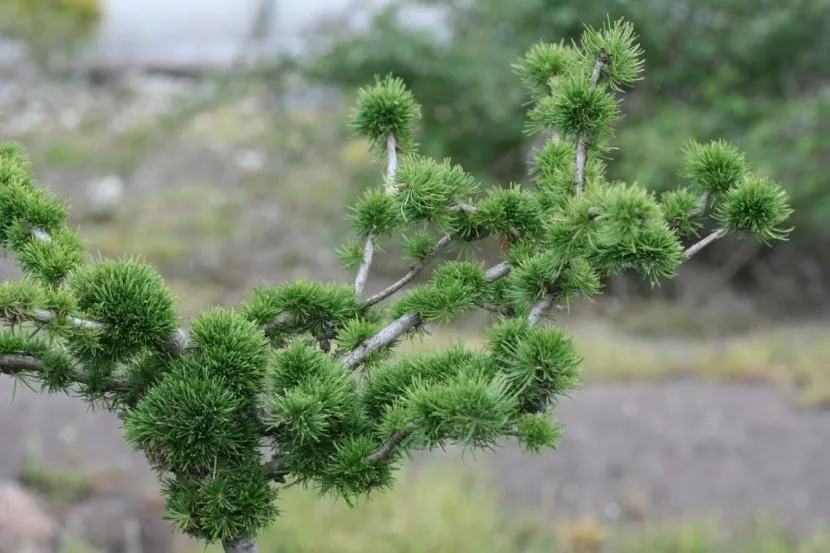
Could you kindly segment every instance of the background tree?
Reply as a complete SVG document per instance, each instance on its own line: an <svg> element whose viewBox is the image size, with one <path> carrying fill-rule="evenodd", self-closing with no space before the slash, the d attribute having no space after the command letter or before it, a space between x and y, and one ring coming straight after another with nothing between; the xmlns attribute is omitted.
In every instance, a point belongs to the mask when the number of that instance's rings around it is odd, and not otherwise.
<svg viewBox="0 0 830 553"><path fill-rule="evenodd" d="M394 0L362 31L342 25L326 25L315 38L309 74L325 83L357 88L374 74L391 72L401 77L424 105L422 149L430 155L451 157L485 182L524 181L529 141L523 131L522 111L530 93L512 75L509 65L539 39L551 42L578 40L583 22L599 22L607 15L626 18L639 28L649 78L627 96L613 151L607 158L609 178L638 182L657 192L673 189L680 180L675 154L691 137L704 143L721 137L747 153L756 170L782 182L791 195L800 233L784 248L754 250L757 263L738 273L738 282L750 289L773 292L777 298L791 290L785 302L790 309L826 306L826 298L807 295L808 283L826 289L829 268L827 223L830 212L827 174L830 110L830 67L824 61L830 54L830 4L825 0L757 2L753 0L647 0L611 2L591 0ZM414 28L408 10L423 6L439 9L446 25ZM753 268L767 263L793 286L771 288ZM728 253L711 258L719 264Z"/></svg>
<svg viewBox="0 0 830 553"><path fill-rule="evenodd" d="M48 67L57 61L65 61L67 54L75 52L92 38L97 30L103 16L103 9L99 0L4 0L0 5L0 32L7 37L22 41L37 62Z"/></svg>
<svg viewBox="0 0 830 553"><path fill-rule="evenodd" d="M68 206L37 185L18 147L6 144L0 152L0 243L15 254L24 278L0 286L0 370L52 392L73 393L122 417L126 440L143 453L160 476L169 518L182 533L210 542L221 541L228 552L256 551L256 534L276 517L279 485L308 485L349 502L393 485L396 470L409 452L452 444L480 449L503 439L516 439L530 452L556 446L560 432L552 411L558 399L579 386L580 362L569 336L546 322L555 306L598 294L604 276L631 270L653 283L671 276L684 261L729 232L753 235L763 242L784 238L790 210L786 193L777 184L748 170L743 155L724 141L688 145L683 162L690 184L657 197L641 186L607 180L603 161L620 111L617 94L641 78L642 52L630 22L608 22L599 29L587 28L576 45L537 43L516 66L520 80L534 97L525 130L546 140L534 153L534 189L495 186L480 192L477 180L455 163L418 154L415 131L422 110L399 78L386 77L361 90L350 125L386 162L383 184L367 189L349 212L356 237L340 249L341 259L356 275L352 286L301 281L258 287L238 309L212 308L193 318L188 329L180 328L175 302L158 271L136 259L87 260L79 236L65 225ZM477 307L496 314L483 349L474 350L458 345L437 353L393 356L396 344ZM402 235L401 250L412 263L410 271L387 289L369 294L367 285L378 238ZM492 267L458 256L437 265L429 279L383 306L443 252L469 252L485 238L499 241L504 260ZM715 220L718 228L699 240L694 237L707 214Z"/></svg>

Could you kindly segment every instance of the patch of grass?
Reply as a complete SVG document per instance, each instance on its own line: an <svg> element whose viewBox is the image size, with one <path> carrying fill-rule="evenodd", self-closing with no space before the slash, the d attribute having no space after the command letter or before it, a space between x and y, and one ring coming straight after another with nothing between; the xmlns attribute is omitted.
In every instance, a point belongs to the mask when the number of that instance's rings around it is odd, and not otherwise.
<svg viewBox="0 0 830 553"><path fill-rule="evenodd" d="M577 350L583 358L583 379L585 383L657 380L692 376L714 381L768 382L798 392L798 405L806 407L830 407L830 327L815 325L786 326L760 330L736 336L704 339L699 338L647 337L625 333L607 321L596 319L577 319L564 323L565 330L574 338ZM481 347L483 336L475 331L447 328L402 344L401 353L416 351L434 351L460 341L470 348Z"/></svg>
<svg viewBox="0 0 830 553"><path fill-rule="evenodd" d="M128 216L103 225L84 225L80 232L89 240L90 251L99 251L106 256L141 255L153 263L161 264L184 258L203 241L210 241L220 238L232 238L236 229L239 201L201 183L166 189L144 198L131 199L135 207Z"/></svg>
<svg viewBox="0 0 830 553"><path fill-rule="evenodd" d="M350 508L341 502L334 503L319 499L313 491L296 488L287 490L281 495L282 515L261 539L260 552L265 553L658 553L822 553L829 550L830 543L824 535L799 540L761 520L731 535L724 534L714 520L639 525L635 527L603 527L592 518L555 523L512 509L506 510L500 498L482 485L484 480L459 469L456 464L440 463L414 477L404 477L396 488ZM220 547L207 548L208 553L220 553Z"/></svg>
<svg viewBox="0 0 830 553"><path fill-rule="evenodd" d="M95 489L93 481L88 477L73 473L59 473L47 470L39 463L33 459L26 457L17 476L21 484L39 493L52 505L62 505L85 498Z"/></svg>
<svg viewBox="0 0 830 553"><path fill-rule="evenodd" d="M288 552L295 553L442 553L537 552L548 551L555 535L540 522L529 517L504 518L498 497L486 489L479 481L441 464L424 471L418 479L403 477L393 491L378 494L350 508L343 502L334 503L317 497L315 491L296 488L281 493L280 505L284 511L267 535L263 536L260 549L264 553ZM220 549L213 547L208 552L219 553Z"/></svg>

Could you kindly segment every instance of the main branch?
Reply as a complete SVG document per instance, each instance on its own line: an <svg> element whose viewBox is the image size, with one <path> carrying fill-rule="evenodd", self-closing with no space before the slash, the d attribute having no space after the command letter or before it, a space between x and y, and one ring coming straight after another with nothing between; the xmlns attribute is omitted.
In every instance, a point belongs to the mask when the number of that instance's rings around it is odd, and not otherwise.
<svg viewBox="0 0 830 553"><path fill-rule="evenodd" d="M392 322L370 338L366 340L346 355L342 360L343 364L349 369L353 369L358 366L373 352L392 343L398 338L407 332L419 326L422 322L421 316L414 314L405 314Z"/></svg>

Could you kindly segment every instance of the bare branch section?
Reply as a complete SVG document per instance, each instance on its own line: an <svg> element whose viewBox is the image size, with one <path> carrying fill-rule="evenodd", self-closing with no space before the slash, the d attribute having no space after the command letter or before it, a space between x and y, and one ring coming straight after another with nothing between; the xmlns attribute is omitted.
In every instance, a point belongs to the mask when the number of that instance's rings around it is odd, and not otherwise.
<svg viewBox="0 0 830 553"><path fill-rule="evenodd" d="M725 229L721 228L714 231L707 236L685 250L684 255L686 261L698 253L703 249L712 243L725 236L729 232Z"/></svg>
<svg viewBox="0 0 830 553"><path fill-rule="evenodd" d="M12 375L27 372L43 372L43 362L37 357L32 355L22 354L7 354L5 355L0 355L0 373Z"/></svg>
<svg viewBox="0 0 830 553"><path fill-rule="evenodd" d="M475 303L477 306L485 310L508 317L515 316L515 312L510 308L502 304L493 302L486 302L483 301Z"/></svg>
<svg viewBox="0 0 830 553"><path fill-rule="evenodd" d="M355 291L355 295L359 298L362 294L367 281L370 267L373 260L374 246L374 236L370 234L367 237L363 252L363 256L361 264L357 272L354 285Z"/></svg>
<svg viewBox="0 0 830 553"><path fill-rule="evenodd" d="M497 281L506 276L509 272L510 268L507 262L502 262L488 269L485 274L485 282L491 283Z"/></svg>
<svg viewBox="0 0 830 553"><path fill-rule="evenodd" d="M391 133L387 137L387 168L386 173L387 181L387 185L391 187L393 183L397 170L397 140Z"/></svg>
<svg viewBox="0 0 830 553"><path fill-rule="evenodd" d="M356 296L359 298L362 294L365 287L373 258L374 248L374 236L370 234L367 238L363 253L363 259L356 275L354 284ZM394 190L394 180L397 170L397 141L394 135L390 134L387 137L387 154L386 185L385 190L387 194L391 194Z"/></svg>
<svg viewBox="0 0 830 553"><path fill-rule="evenodd" d="M535 304L528 317L528 323L532 326L537 324L553 305L554 301L554 294L548 292L544 297Z"/></svg>
<svg viewBox="0 0 830 553"><path fill-rule="evenodd" d="M412 429L401 429L396 432L377 450L365 459L369 461L379 461L386 460L390 457L396 446L397 446L410 435Z"/></svg>
<svg viewBox="0 0 830 553"><path fill-rule="evenodd" d="M223 541L223 548L225 553L258 553L258 546L255 538L246 538L246 539L230 541Z"/></svg>
<svg viewBox="0 0 830 553"><path fill-rule="evenodd" d="M67 323L74 327L87 330L99 331L103 331L105 327L103 323L79 318L71 316L67 316L65 319ZM59 318L59 315L51 311L43 309L34 309L29 318L34 321L44 324L48 324Z"/></svg>
<svg viewBox="0 0 830 553"><path fill-rule="evenodd" d="M32 229L32 234L35 239L40 240L44 242L51 242L52 240L51 236L43 230L38 228Z"/></svg>
<svg viewBox="0 0 830 553"><path fill-rule="evenodd" d="M446 234L431 248L421 261L411 266L409 272L396 282L380 292L367 299L366 302L369 306L377 304L403 288L418 276L424 269L431 262L450 245L453 239L452 234Z"/></svg>
<svg viewBox="0 0 830 553"><path fill-rule="evenodd" d="M392 322L370 338L366 340L357 347L348 353L342 360L343 364L349 369L353 369L358 366L373 352L392 343L406 332L415 328L422 323L421 317L416 314L405 314Z"/></svg>
<svg viewBox="0 0 830 553"><path fill-rule="evenodd" d="M583 133L578 137L576 149L576 194L579 195L584 191L585 185L585 169L587 162L587 151L589 140L587 133ZM598 56L592 71L591 80L591 87L595 88L599 80L607 54L603 48Z"/></svg>
<svg viewBox="0 0 830 553"><path fill-rule="evenodd" d="M42 359L35 355L27 354L6 354L0 356L0 373L13 376L24 373L43 374L45 369ZM106 389L111 392L122 392L128 390L129 386L128 382L124 379L116 377L111 377L106 385ZM83 385L88 384L88 380L83 372L77 369L73 369L70 377L72 382Z"/></svg>
<svg viewBox="0 0 830 553"><path fill-rule="evenodd" d="M159 345L166 353L173 355L185 355L192 352L195 346L187 329L179 328L167 336ZM30 313L14 314L19 319L30 320L42 324L48 324L62 317L53 311L37 308ZM91 331L103 331L107 328L104 323L72 316L67 316L62 319L75 328ZM294 318L290 312L282 312L271 322L263 326L262 330L267 333L272 331L280 326L291 323Z"/></svg>
<svg viewBox="0 0 830 553"><path fill-rule="evenodd" d="M698 216L703 215L706 211L708 205L709 193L705 192L701 195L698 206L695 209L691 211L690 216Z"/></svg>

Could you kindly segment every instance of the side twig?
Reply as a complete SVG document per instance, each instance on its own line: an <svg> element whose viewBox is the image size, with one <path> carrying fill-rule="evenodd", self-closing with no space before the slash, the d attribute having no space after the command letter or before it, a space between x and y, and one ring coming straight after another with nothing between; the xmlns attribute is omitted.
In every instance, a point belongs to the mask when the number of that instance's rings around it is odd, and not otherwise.
<svg viewBox="0 0 830 553"><path fill-rule="evenodd" d="M432 247L422 260L412 266L406 275L390 286L367 299L365 304L374 305L382 301L403 288L418 276L424 269L431 262L450 245L453 239L453 234L446 234Z"/></svg>
<svg viewBox="0 0 830 553"><path fill-rule="evenodd" d="M391 455L397 445L398 445L410 435L412 429L402 429L395 432L381 447L366 458L369 461L378 461L387 460Z"/></svg>
<svg viewBox="0 0 830 553"><path fill-rule="evenodd" d="M368 277L370 267L373 260L374 246L374 236L370 233L367 237L363 252L362 262L357 272L354 285L356 297L361 296L365 287Z"/></svg>
<svg viewBox="0 0 830 553"><path fill-rule="evenodd" d="M375 237L370 233L367 237L363 252L363 258L356 275L354 285L355 293L358 298L362 296L368 277L369 272L373 258ZM397 169L397 139L390 133L387 137L387 145L386 191L387 195L393 192L394 188L394 180Z"/></svg>
<svg viewBox="0 0 830 553"><path fill-rule="evenodd" d="M576 149L576 194L579 195L584 191L585 185L585 169L587 162L587 152L589 141L588 133L583 133L578 137ZM601 72L608 54L607 54L603 48L598 56L591 75L591 87L594 88L597 86Z"/></svg>
<svg viewBox="0 0 830 553"><path fill-rule="evenodd" d="M684 255L686 261L698 253L703 249L712 243L725 236L729 232L725 229L721 228L714 231L702 239L685 250Z"/></svg>
<svg viewBox="0 0 830 553"><path fill-rule="evenodd" d="M13 376L25 373L36 374L42 374L46 373L44 364L41 358L35 355L29 354L6 354L0 356L0 373ZM129 390L129 382L125 379L114 377L110 377L105 388L111 392L121 392ZM70 377L72 382L83 385L88 384L88 380L85 374L77 368L72 370Z"/></svg>

